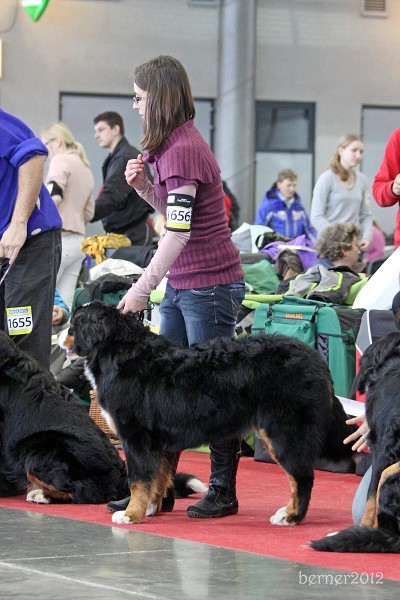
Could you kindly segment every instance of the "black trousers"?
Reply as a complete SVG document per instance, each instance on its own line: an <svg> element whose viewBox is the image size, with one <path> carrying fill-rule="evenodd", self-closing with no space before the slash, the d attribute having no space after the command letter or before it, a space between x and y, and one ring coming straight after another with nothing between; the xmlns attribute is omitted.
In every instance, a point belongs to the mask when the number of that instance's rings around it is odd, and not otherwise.
<svg viewBox="0 0 400 600"><path fill-rule="evenodd" d="M52 315L57 274L61 259L61 230L51 230L29 238L20 251L16 260L0 288L0 329L7 332L6 308L22 307L31 306L33 327L30 333L11 336L13 341L23 350L39 361L44 367L49 368L50 363L52 325ZM3 261L1 271L3 272L8 265L8 261Z"/></svg>

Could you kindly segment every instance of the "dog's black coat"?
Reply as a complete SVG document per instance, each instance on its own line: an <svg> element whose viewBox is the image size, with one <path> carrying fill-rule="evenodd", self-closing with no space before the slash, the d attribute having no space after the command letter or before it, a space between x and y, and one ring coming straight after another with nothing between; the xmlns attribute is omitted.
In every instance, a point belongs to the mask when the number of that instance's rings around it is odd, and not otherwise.
<svg viewBox="0 0 400 600"><path fill-rule="evenodd" d="M40 364L18 348L6 333L0 331L0 497L23 494L28 487L27 473L59 491L71 495L70 501L74 503L103 503L129 494L125 464L106 436L77 402L67 388L56 382L50 372L44 369Z"/></svg>
<svg viewBox="0 0 400 600"><path fill-rule="evenodd" d="M359 372L356 381L356 386L362 394L366 390L366 413L368 425L370 429L367 440L372 453L372 474L368 497L371 502L375 502L382 472L390 466L394 466L394 473L382 481L378 500L377 527L364 526L351 527L336 534L311 543L312 547L317 550L343 552L363 552L400 553L400 381L400 333L394 332L378 340L368 347L361 359Z"/></svg>
<svg viewBox="0 0 400 600"><path fill-rule="evenodd" d="M141 480L149 487L157 475L163 453L191 448L225 438L234 437L254 429L260 431L280 464L295 484L296 507L288 519L297 523L305 516L311 494L315 461L322 456L340 459L353 453L341 441L353 430L345 424L346 415L334 394L330 374L319 354L307 345L286 336L247 336L236 340L225 339L187 348L176 347L163 337L155 335L132 315L123 315L113 307L99 302L94 302L77 310L73 318L70 331L74 338L74 348L77 354L86 357L86 364L96 383L99 403L114 421L126 455L130 483Z"/></svg>

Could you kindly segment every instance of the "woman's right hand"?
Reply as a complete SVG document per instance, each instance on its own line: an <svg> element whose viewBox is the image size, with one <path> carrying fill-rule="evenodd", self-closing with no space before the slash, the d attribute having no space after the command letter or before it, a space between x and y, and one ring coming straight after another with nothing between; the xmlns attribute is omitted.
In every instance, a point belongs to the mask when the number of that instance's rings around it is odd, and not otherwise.
<svg viewBox="0 0 400 600"><path fill-rule="evenodd" d="M135 158L129 160L126 166L125 175L126 180L129 185L134 188L139 190L144 188L148 180L147 175L144 164L142 154L140 154Z"/></svg>

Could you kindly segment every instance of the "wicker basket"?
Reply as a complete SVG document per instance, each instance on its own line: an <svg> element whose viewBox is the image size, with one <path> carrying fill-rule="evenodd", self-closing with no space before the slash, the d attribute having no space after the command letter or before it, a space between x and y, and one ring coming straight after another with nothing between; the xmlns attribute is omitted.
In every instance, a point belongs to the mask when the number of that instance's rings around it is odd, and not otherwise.
<svg viewBox="0 0 400 600"><path fill-rule="evenodd" d="M89 394L90 396L90 402L89 415L100 428L109 438L112 444L117 445L121 444L120 440L116 437L114 433L109 427L106 421L101 413L101 409L98 403L96 392L95 390L90 390Z"/></svg>

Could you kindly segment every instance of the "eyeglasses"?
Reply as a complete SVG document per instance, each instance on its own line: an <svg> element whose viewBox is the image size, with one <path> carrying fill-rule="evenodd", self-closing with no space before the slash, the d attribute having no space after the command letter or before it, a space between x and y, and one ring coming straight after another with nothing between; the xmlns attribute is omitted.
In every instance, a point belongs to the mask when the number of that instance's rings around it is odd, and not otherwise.
<svg viewBox="0 0 400 600"><path fill-rule="evenodd" d="M132 98L134 106L140 104L138 103L146 99L146 96L141 97L136 95Z"/></svg>

